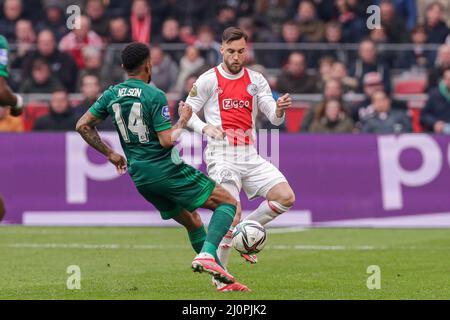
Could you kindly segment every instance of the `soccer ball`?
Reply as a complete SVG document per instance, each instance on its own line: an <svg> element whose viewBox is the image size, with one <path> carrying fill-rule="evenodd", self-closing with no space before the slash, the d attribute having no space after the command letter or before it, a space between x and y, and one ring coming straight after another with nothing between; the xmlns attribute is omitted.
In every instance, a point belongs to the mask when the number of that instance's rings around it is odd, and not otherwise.
<svg viewBox="0 0 450 320"><path fill-rule="evenodd" d="M249 254L254 254L260 252L264 247L266 243L267 239L267 234L265 228L259 223L255 221L251 220L246 220L239 223L235 228L232 235L233 243L234 248L240 253Z"/></svg>

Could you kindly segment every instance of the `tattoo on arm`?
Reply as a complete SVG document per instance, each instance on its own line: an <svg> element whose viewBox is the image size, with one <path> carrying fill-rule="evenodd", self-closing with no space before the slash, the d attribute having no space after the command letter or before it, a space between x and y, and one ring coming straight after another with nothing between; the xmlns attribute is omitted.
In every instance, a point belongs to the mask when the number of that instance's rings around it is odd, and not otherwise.
<svg viewBox="0 0 450 320"><path fill-rule="evenodd" d="M94 116L88 111L80 118L77 124L76 129L77 131L88 144L101 153L108 157L113 150L103 141L99 135L97 130L96 130L95 126L99 124L102 120Z"/></svg>

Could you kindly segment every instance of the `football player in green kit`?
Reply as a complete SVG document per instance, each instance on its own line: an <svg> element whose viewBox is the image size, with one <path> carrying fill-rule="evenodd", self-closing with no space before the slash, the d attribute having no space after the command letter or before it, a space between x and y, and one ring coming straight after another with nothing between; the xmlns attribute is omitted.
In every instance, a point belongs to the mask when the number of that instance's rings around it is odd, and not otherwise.
<svg viewBox="0 0 450 320"><path fill-rule="evenodd" d="M164 93L160 90L147 84L151 81L151 66L149 46L141 43L132 43L125 47L121 54L123 67L128 75L128 80L107 89L80 119L77 124L76 129L86 142L109 159L121 175L127 169L139 193L159 210L163 219L173 219L185 227L194 250L198 253L192 262L194 272L207 272L219 280L229 284L235 283L235 278L222 268L216 254L217 248L232 223L236 210L236 200L224 189L198 170L184 163L173 145L193 113L191 107L181 101L178 112L180 117L176 124L172 126L167 100ZM103 142L95 127L110 114L119 136L121 145L126 155L126 159ZM200 207L214 210L207 233L198 214L195 210Z"/></svg>
<svg viewBox="0 0 450 320"><path fill-rule="evenodd" d="M7 83L7 79L9 78L8 65L8 54L9 48L8 43L4 36L0 35L0 107L11 106L10 114L14 116L20 116L23 111L23 100L21 96L13 93Z"/></svg>

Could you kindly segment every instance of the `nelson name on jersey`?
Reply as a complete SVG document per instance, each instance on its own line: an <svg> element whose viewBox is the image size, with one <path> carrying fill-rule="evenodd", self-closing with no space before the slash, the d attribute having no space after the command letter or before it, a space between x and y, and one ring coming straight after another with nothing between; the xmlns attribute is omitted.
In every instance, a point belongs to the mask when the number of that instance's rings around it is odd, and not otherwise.
<svg viewBox="0 0 450 320"><path fill-rule="evenodd" d="M122 88L118 90L118 97L122 97L127 96L136 97L140 98L142 91L142 89L138 88Z"/></svg>

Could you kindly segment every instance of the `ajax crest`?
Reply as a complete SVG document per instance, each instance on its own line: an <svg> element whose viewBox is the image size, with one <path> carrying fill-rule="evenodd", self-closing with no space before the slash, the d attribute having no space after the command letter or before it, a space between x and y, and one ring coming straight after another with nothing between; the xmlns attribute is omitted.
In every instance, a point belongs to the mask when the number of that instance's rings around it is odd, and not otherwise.
<svg viewBox="0 0 450 320"><path fill-rule="evenodd" d="M250 83L247 87L247 91L251 96L255 96L257 94L258 90L258 88L256 84L252 83Z"/></svg>

